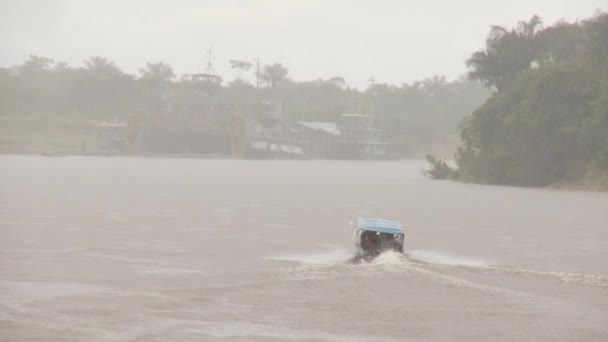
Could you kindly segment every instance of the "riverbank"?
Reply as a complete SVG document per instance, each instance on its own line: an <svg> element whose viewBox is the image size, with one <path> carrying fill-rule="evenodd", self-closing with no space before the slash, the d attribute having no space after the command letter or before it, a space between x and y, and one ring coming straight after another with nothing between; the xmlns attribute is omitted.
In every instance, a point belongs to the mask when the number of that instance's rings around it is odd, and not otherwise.
<svg viewBox="0 0 608 342"><path fill-rule="evenodd" d="M510 184L486 182L482 182L470 177L465 179L458 168L453 161L435 158L433 155L426 155L427 168L422 169L422 174L426 177L437 180L446 179L460 182L477 184L510 186L517 187L544 188L566 190L591 191L596 192L608 192L608 170L600 170L596 168L589 169L583 173L572 174L554 183L547 186L529 186L517 184Z"/></svg>
<svg viewBox="0 0 608 342"><path fill-rule="evenodd" d="M608 170L603 170L601 171L596 170L587 172L584 176L578 178L572 179L566 179L556 183L550 187L557 189L572 190L590 191L601 192L608 192Z"/></svg>

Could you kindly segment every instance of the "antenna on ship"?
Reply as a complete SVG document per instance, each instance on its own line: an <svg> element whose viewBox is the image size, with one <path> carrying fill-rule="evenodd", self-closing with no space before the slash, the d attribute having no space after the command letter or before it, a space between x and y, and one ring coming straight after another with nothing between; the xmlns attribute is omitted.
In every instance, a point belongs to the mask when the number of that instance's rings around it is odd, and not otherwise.
<svg viewBox="0 0 608 342"><path fill-rule="evenodd" d="M260 60L259 58L260 57L256 58L256 88L259 88L260 78Z"/></svg>
<svg viewBox="0 0 608 342"><path fill-rule="evenodd" d="M370 86L369 86L372 91L372 96L374 100L372 103L370 110L370 114L372 122L375 121L375 107L376 93L375 84L375 80L374 76L371 76L369 80Z"/></svg>
<svg viewBox="0 0 608 342"><path fill-rule="evenodd" d="M213 53L213 47L211 46L208 50L206 54L207 60L207 66L206 64L205 72L208 74L214 75L215 73L213 67L212 61Z"/></svg>

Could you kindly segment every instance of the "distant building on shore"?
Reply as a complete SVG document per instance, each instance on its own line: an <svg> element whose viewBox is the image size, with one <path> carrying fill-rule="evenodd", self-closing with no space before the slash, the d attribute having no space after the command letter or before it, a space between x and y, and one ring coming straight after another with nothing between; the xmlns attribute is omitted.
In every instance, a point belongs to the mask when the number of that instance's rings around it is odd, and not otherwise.
<svg viewBox="0 0 608 342"><path fill-rule="evenodd" d="M388 144L384 139L384 130L376 127L373 116L361 114L341 114L339 122L318 122L302 121L298 122L299 136L306 151L308 157L319 159L385 159L390 157L388 151Z"/></svg>
<svg viewBox="0 0 608 342"><path fill-rule="evenodd" d="M96 125L96 135L97 149L99 152L110 153L122 153L127 151L128 143L128 127L127 123L114 121L116 122L102 122Z"/></svg>
<svg viewBox="0 0 608 342"><path fill-rule="evenodd" d="M283 114L281 103L269 101L261 101L250 106L244 115L243 124L243 135L244 145L243 156L258 158L273 158L300 159L305 157L305 151L298 139L297 132L289 123L287 119Z"/></svg>
<svg viewBox="0 0 608 342"><path fill-rule="evenodd" d="M298 123L299 139L306 152L307 157L317 159L321 159L332 158L336 153L336 145L341 135L341 132L336 122L323 122L301 121Z"/></svg>
<svg viewBox="0 0 608 342"><path fill-rule="evenodd" d="M185 154L202 155L231 156L235 158L322 159L351 159L356 160L379 159L389 159L388 144L385 139L384 130L377 127L373 116L362 114L341 114L336 122L303 121L291 122L283 113L281 103L274 101L260 101L239 106L229 107L218 105L218 100L213 97L213 90L206 89L203 81L197 80L189 87L181 91L182 101L174 101L176 94L168 94L157 107L159 112L134 115L126 122L103 122L97 125L97 151L103 153ZM196 94L202 90L204 95Z"/></svg>
<svg viewBox="0 0 608 342"><path fill-rule="evenodd" d="M373 115L357 114L342 114L338 125L341 132L340 137L336 143L336 157L348 159L385 159L389 157L388 150L388 144L385 140L384 134L384 130L376 126Z"/></svg>
<svg viewBox="0 0 608 342"><path fill-rule="evenodd" d="M220 76L208 73L186 75L182 86L170 91L164 90L157 96L159 103L154 106L147 106L155 110L147 109L135 126L140 137L135 150L140 153L225 155L230 155L230 136L228 130L228 111L222 107L222 103L218 95L218 91L222 81Z"/></svg>

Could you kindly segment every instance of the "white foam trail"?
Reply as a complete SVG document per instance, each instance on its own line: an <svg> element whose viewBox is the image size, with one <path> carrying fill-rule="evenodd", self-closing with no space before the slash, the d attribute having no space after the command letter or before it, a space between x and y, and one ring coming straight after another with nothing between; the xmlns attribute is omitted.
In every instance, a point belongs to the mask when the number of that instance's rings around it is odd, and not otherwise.
<svg viewBox="0 0 608 342"><path fill-rule="evenodd" d="M343 263L353 258L353 254L352 251L341 249L324 253L312 254L287 255L281 256L276 256L264 257L268 260L285 261L295 262L307 265L329 265Z"/></svg>
<svg viewBox="0 0 608 342"><path fill-rule="evenodd" d="M422 274L424 274L437 280L445 284L458 287L469 288L476 289L487 293L498 294L505 294L513 296L524 296L528 295L525 292L496 286L488 285L458 277L445 274L428 269L423 268L419 267L412 267L412 269Z"/></svg>
<svg viewBox="0 0 608 342"><path fill-rule="evenodd" d="M403 263L404 261L404 255L398 252L392 251L386 251L381 254L372 260L370 263L374 265L399 265Z"/></svg>
<svg viewBox="0 0 608 342"><path fill-rule="evenodd" d="M412 250L407 252L407 259L403 254L393 251L386 251L370 261L367 265L395 265L402 264L408 260L417 261L426 263L453 266L462 266L480 268L485 268L490 267L489 263L483 260L469 257L458 257L449 255L435 251L427 250ZM340 249L323 253L309 254L296 254L264 257L268 260L295 262L306 265L331 265L343 263L352 259L354 255L352 251L344 249Z"/></svg>
<svg viewBox="0 0 608 342"><path fill-rule="evenodd" d="M519 269L497 268L498 271L510 273L527 277L540 277L553 278L568 283L575 283L583 285L588 285L604 287L608 287L608 278L599 275L571 273L567 272L543 271L538 271L526 269Z"/></svg>
<svg viewBox="0 0 608 342"><path fill-rule="evenodd" d="M480 268L486 268L490 266L488 262L479 259L468 257L457 257L448 255L440 252L428 250L412 250L407 252L408 258L412 260L426 263L435 264L447 265L452 266L460 266Z"/></svg>

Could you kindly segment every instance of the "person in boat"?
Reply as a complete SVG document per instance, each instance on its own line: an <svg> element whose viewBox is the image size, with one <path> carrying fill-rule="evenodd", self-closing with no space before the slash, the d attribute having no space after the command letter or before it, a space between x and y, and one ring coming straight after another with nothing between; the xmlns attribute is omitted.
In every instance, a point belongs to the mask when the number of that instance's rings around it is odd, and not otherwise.
<svg viewBox="0 0 608 342"><path fill-rule="evenodd" d="M389 249L403 254L403 243L404 231L400 223L381 219L377 219L359 218L355 224L354 242L357 248L357 257L366 259L374 257Z"/></svg>
<svg viewBox="0 0 608 342"><path fill-rule="evenodd" d="M368 231L370 232L364 232L363 235L362 248L365 250L371 251L375 251L379 249L380 245L380 240L377 234L374 232Z"/></svg>

